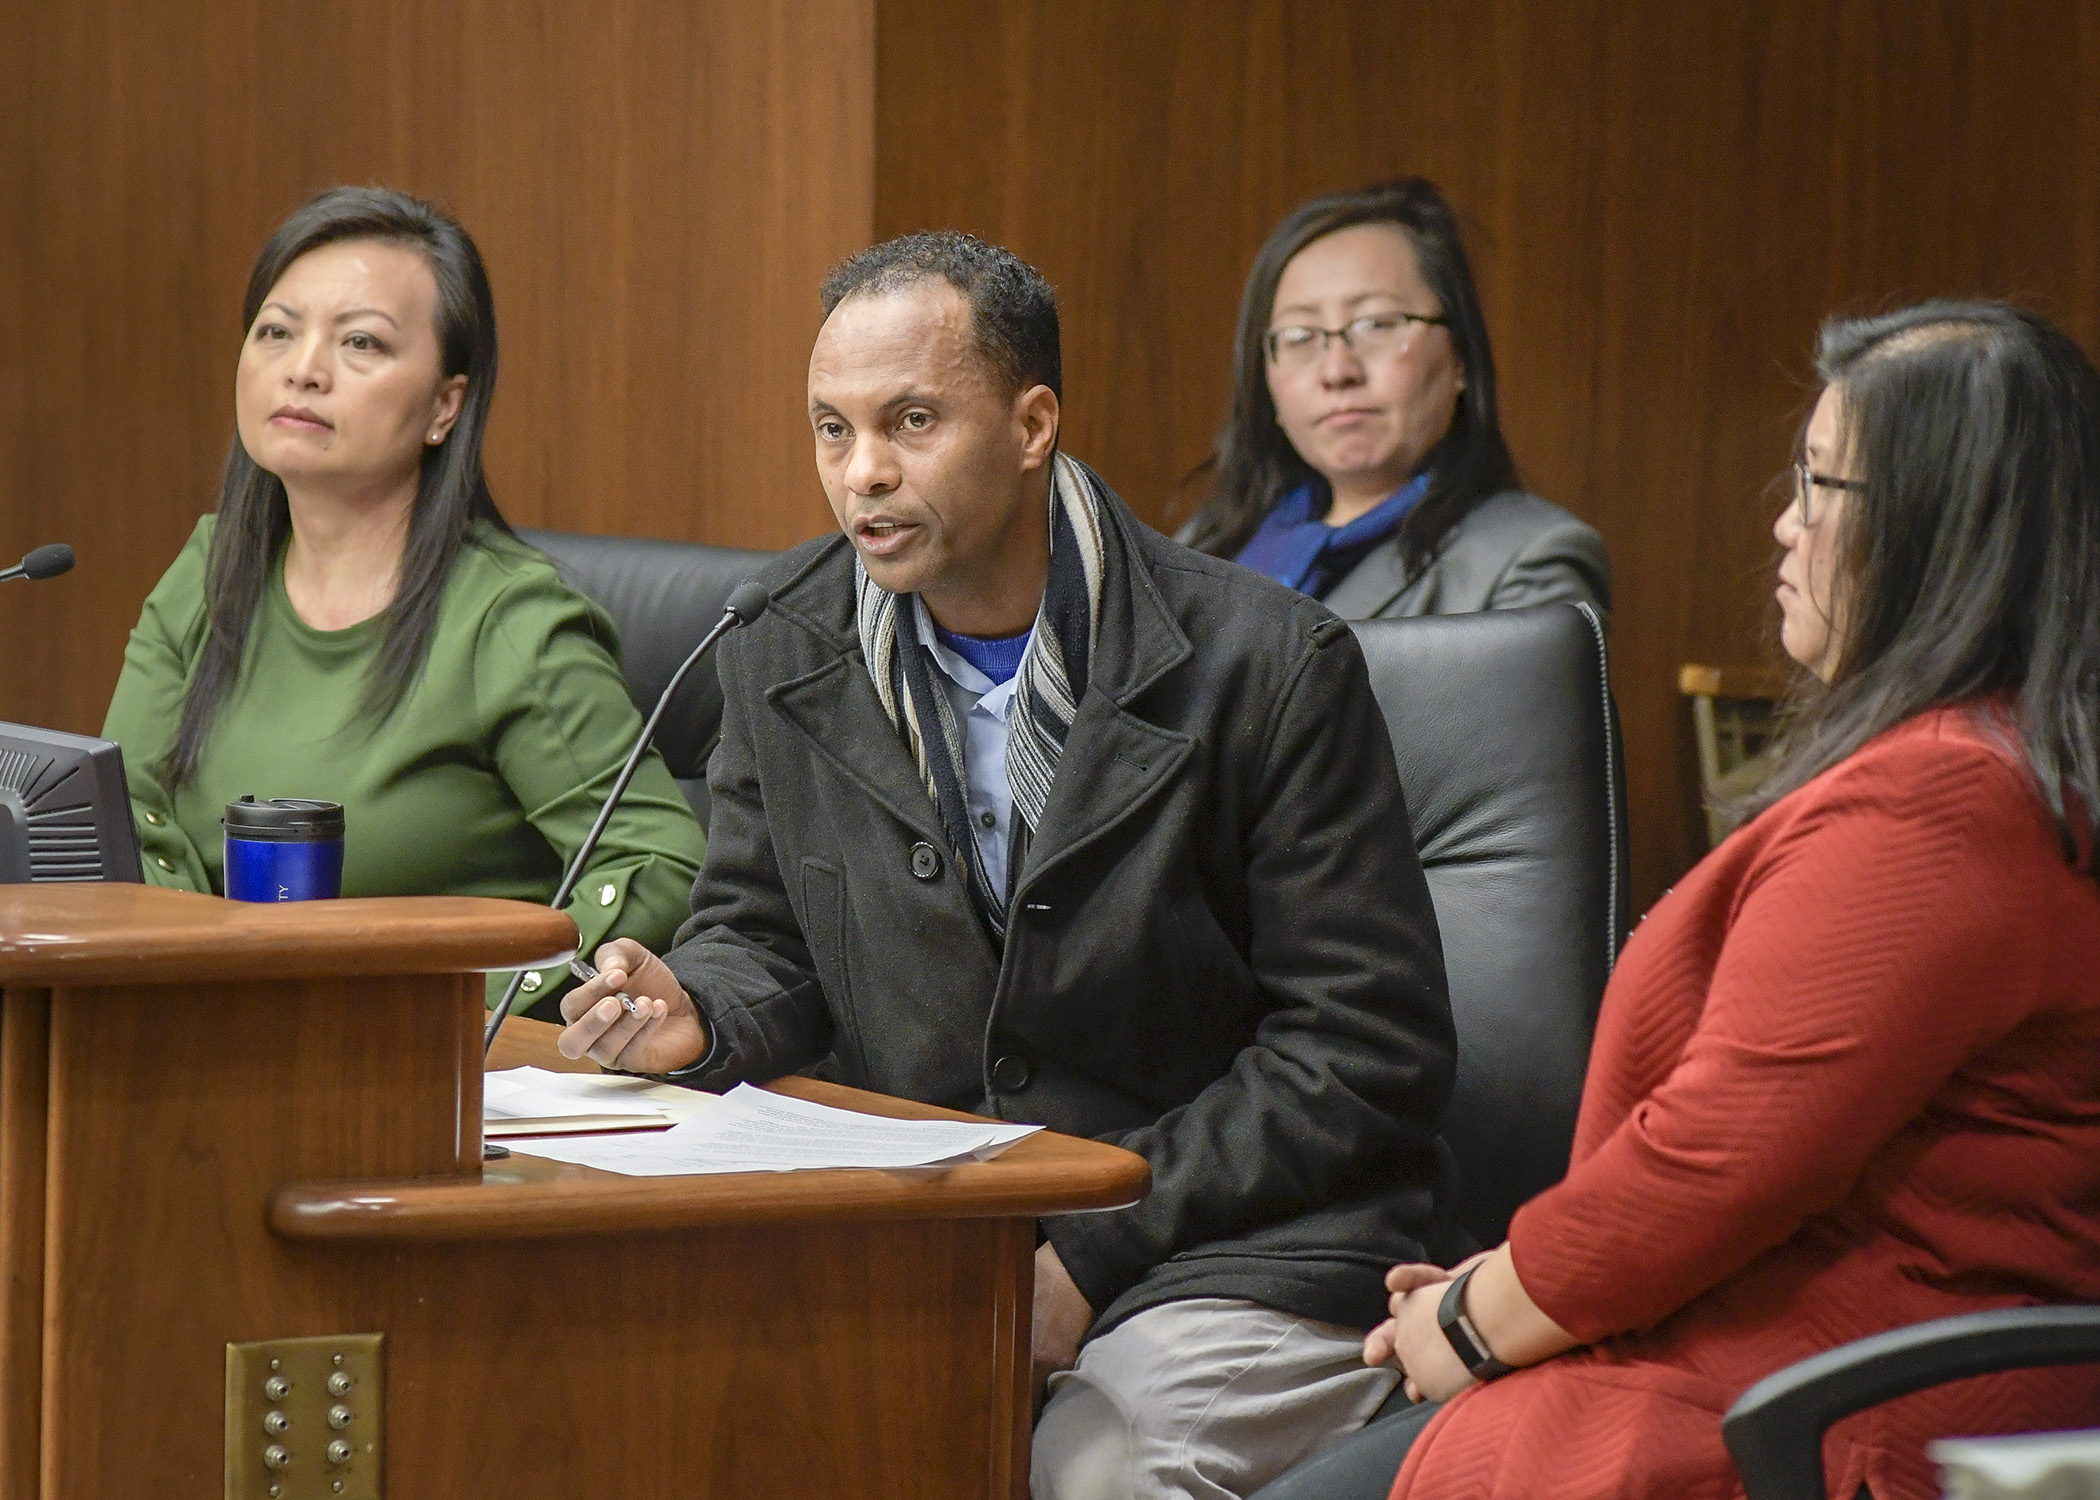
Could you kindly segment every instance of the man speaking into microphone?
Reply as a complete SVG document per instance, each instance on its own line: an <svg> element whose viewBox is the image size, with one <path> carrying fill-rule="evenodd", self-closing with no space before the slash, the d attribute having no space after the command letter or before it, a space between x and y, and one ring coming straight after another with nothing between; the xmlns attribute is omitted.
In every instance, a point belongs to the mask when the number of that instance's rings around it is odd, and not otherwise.
<svg viewBox="0 0 2100 1500"><path fill-rule="evenodd" d="M1436 1125L1451 1087L1454 1043L1435 919L1411 836L1387 733L1354 638L1323 606L1253 573L1178 547L1144 526L1090 470L1057 451L1061 385L1056 300L1041 276L1007 251L949 232L894 240L858 254L827 278L807 389L817 466L841 533L791 550L761 573L772 608L720 648L723 730L708 771L713 821L691 916L662 960L624 940L598 950L600 976L564 997L564 1052L714 1090L783 1076L826 1058L851 1085L1115 1142L1148 1158L1155 1186L1134 1208L1043 1220L1033 1324L1038 1382L1050 1377L1031 1465L1035 1497L1243 1495L1372 1415L1397 1377L1361 1364L1361 1334L1384 1316L1384 1268L1439 1253Z"/></svg>

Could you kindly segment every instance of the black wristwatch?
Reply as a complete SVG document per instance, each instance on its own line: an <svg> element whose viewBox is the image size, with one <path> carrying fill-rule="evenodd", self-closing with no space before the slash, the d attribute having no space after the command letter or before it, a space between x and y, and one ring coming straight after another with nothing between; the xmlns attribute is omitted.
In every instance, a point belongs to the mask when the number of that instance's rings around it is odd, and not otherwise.
<svg viewBox="0 0 2100 1500"><path fill-rule="evenodd" d="M1467 1269L1451 1282L1439 1305L1438 1322L1460 1361L1474 1379L1484 1382L1511 1373L1513 1368L1493 1356L1464 1310L1464 1292L1477 1266Z"/></svg>

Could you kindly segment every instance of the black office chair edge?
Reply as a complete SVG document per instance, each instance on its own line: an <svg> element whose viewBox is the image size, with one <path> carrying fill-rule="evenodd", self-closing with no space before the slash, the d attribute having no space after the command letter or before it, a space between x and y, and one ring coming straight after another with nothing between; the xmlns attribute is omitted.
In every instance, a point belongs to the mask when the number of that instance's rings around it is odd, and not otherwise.
<svg viewBox="0 0 2100 1500"><path fill-rule="evenodd" d="M556 532L521 527L516 535L548 558L563 578L611 614L622 640L622 674L637 712L645 716L655 707L656 696L690 648L718 618L720 605L736 585L778 555L768 551L648 538ZM712 664L688 677L671 716L659 732L658 748L680 789L704 825L711 808L704 781L706 764L719 737L720 695Z"/></svg>
<svg viewBox="0 0 2100 1500"><path fill-rule="evenodd" d="M1837 1421L1874 1405L1954 1380L2011 1369L2100 1362L2100 1304L1999 1309L1944 1318L1865 1338L1805 1359L1758 1382L1737 1401L1722 1420L1722 1434L1750 1500L1824 1500L1827 1485L1821 1452L1824 1434Z"/></svg>
<svg viewBox="0 0 2100 1500"><path fill-rule="evenodd" d="M1598 657L1598 680L1605 726L1607 819L1610 855L1610 872L1607 903L1606 968L1609 973L1631 930L1630 845L1626 779L1620 718L1612 688L1606 630L1599 612L1585 600L1573 604L1587 622Z"/></svg>

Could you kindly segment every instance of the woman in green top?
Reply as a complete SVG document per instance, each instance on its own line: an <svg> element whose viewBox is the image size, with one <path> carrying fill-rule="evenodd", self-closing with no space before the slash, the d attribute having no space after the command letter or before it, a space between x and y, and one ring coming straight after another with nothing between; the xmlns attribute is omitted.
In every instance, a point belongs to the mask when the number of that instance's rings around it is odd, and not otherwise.
<svg viewBox="0 0 2100 1500"><path fill-rule="evenodd" d="M206 516L149 598L130 642L103 734L123 744L148 881L206 892L222 888L222 807L245 794L333 799L347 810L343 895L462 894L549 900L641 726L618 671L612 623L508 530L482 476L483 436L498 364L493 302L479 253L461 226L428 204L386 189L333 189L305 205L271 238L250 279L235 390L237 422L216 516ZM661 949L684 916L705 840L665 766L651 754L615 815L569 905L585 953L620 935ZM567 974L555 968L526 976L520 1007L553 999ZM508 976L491 977L492 1004Z"/></svg>

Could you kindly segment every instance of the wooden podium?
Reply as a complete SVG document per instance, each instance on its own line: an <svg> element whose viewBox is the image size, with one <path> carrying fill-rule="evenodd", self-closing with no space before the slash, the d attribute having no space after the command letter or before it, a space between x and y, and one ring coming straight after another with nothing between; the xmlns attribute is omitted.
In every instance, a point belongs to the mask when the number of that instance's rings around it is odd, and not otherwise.
<svg viewBox="0 0 2100 1500"><path fill-rule="evenodd" d="M303 1494L469 1497L1025 1497L1028 1485L1030 1304L1036 1216L1130 1203L1149 1180L1139 1157L1044 1132L992 1161L924 1175L852 1171L636 1180L517 1154L483 1168L480 1123L483 971L543 963L576 941L566 917L524 904L452 897L251 906L142 886L0 886L0 1497L76 1500ZM333 1434L310 1423L275 1436L230 1419L229 1344L382 1334L383 1402L364 1389L347 1435L372 1444L315 1490L311 1458ZM793 1093L881 1114L950 1117L944 1112L797 1079ZM292 1467L229 1487L230 1449L280 1443ZM498 1064L552 1055L528 1024Z"/></svg>

